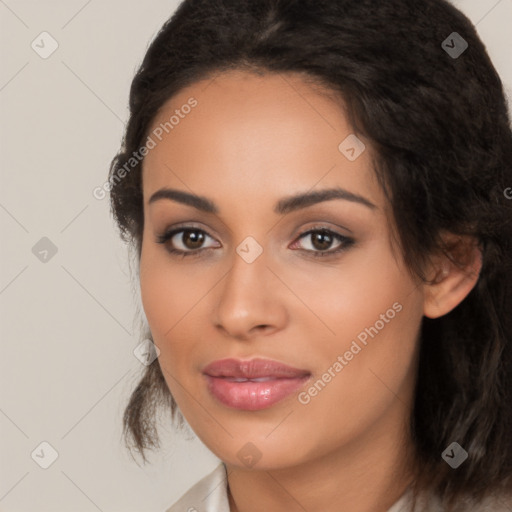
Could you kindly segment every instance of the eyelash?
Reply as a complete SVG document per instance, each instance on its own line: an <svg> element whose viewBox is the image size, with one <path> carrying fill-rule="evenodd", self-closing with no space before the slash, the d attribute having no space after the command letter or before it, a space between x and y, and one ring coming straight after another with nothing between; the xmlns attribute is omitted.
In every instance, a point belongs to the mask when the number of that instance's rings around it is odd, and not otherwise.
<svg viewBox="0 0 512 512"><path fill-rule="evenodd" d="M318 227L314 227L302 233L297 237L296 241L300 240L312 234L320 233L329 235L340 242L339 248L333 250L323 251L303 250L314 257L322 258L332 256L346 250L354 244L355 240L335 232L322 226ZM188 231L202 233L211 238L204 230L190 226L183 226L165 232L157 236L157 243L161 244L165 244L173 237L177 234ZM184 251L171 247L167 247L168 252L175 256L187 257L188 256L197 256L204 251L215 248L213 247L201 248L193 250Z"/></svg>

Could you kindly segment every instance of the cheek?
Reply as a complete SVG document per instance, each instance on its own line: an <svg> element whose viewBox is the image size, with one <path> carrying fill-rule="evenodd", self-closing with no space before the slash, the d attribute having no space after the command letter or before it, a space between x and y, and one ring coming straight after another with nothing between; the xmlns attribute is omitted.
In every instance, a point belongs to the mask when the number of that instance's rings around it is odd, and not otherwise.
<svg viewBox="0 0 512 512"><path fill-rule="evenodd" d="M165 340L170 338L181 317L186 314L187 305L193 300L191 287L186 285L186 278L175 270L175 266L169 264L163 251L159 248L154 248L143 245L140 263L140 284L142 305L150 327L155 343L162 352L166 345Z"/></svg>
<svg viewBox="0 0 512 512"><path fill-rule="evenodd" d="M308 353L311 361L315 361L316 379L329 381L325 386L320 382L317 387L321 390L311 402L312 408L320 407L315 413L321 414L322 409L328 402L343 405L343 410L358 410L365 414L374 414L395 393L400 394L405 382L410 380L423 311L423 299L414 279L403 269L398 267L391 253L383 245L381 249L358 254L354 259L346 258L336 276L317 274L316 292L311 283L303 282L303 294L310 299L308 304L317 317L308 321L307 333L310 339ZM321 335L314 336L313 324ZM361 393L366 398L362 402Z"/></svg>
<svg viewBox="0 0 512 512"><path fill-rule="evenodd" d="M367 310L363 315L354 303L344 306L345 321L341 316L335 326L337 336L324 336L311 354L311 360L317 361L314 379L298 398L301 423L291 427L290 436L300 438L304 432L319 432L320 442L313 450L329 452L333 443L341 445L372 429L372 425L381 423L391 410L405 411L413 398L416 363L417 334L421 320L420 299L413 294L400 303L401 311L392 310L395 315L389 314L387 323L380 319L381 312L385 315L395 296L392 294L372 304L365 303ZM386 423L388 430L400 428L396 419Z"/></svg>
<svg viewBox="0 0 512 512"><path fill-rule="evenodd" d="M330 353L348 350L352 340L362 333L361 337L364 341L365 332L376 324L379 333L387 333L398 327L398 324L408 317L414 318L413 324L420 323L422 304L418 298L417 285L407 271L398 265L384 240L376 240L362 249L347 253L340 262L334 265L318 265L312 273L310 269L282 270L288 273L287 281L294 283L294 288L307 305L311 314L306 315L307 320L300 320L308 323L310 329L316 324L318 333L322 338L322 343L314 346L319 352ZM397 312L396 309L404 309L408 302L407 312Z"/></svg>
<svg viewBox="0 0 512 512"><path fill-rule="evenodd" d="M190 355L191 344L183 342L183 334L180 330L182 326L183 319L190 308L189 303L193 304L193 297L189 297L191 288L182 286L183 278L170 270L170 265L162 265L157 258L152 258L150 254L145 255L143 250L140 268L140 280L142 304L151 332L153 341L160 352L158 360L165 380L171 393L176 400L180 398L180 391L178 382L183 382L183 376L179 374L179 363L185 361ZM180 339L179 344L174 341Z"/></svg>
<svg viewBox="0 0 512 512"><path fill-rule="evenodd" d="M178 265L170 261L168 255L159 247L143 247L140 264L140 281L142 305L150 328L154 343L160 351L159 362L164 372L164 376L174 395L175 384L170 375L179 378L180 382L190 380L190 372L183 369L194 367L194 359L201 351L201 326L205 326L207 306L206 294L215 285L215 276L207 269L198 270L194 265Z"/></svg>
<svg viewBox="0 0 512 512"><path fill-rule="evenodd" d="M187 271L187 266L173 263L163 247L155 243L155 248L150 241L143 243L140 264L140 276L141 298L144 310L154 336L162 339L162 335L170 334L170 331L195 303L199 300L201 291L204 295L204 291L193 285L196 278Z"/></svg>

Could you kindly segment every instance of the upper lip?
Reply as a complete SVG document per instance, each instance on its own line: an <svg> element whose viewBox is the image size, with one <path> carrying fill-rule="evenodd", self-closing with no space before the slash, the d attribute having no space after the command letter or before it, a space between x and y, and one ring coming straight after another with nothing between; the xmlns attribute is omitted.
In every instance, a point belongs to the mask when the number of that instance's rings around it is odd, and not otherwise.
<svg viewBox="0 0 512 512"><path fill-rule="evenodd" d="M225 377L250 379L263 378L297 378L311 375L309 371L292 367L282 363L268 359L256 358L250 360L224 359L215 361L209 364L203 369L203 373L212 377Z"/></svg>

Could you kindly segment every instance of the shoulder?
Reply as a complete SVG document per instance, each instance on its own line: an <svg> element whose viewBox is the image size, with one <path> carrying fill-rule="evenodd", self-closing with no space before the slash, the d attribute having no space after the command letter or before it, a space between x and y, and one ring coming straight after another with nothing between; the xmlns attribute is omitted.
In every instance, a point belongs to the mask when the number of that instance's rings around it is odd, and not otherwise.
<svg viewBox="0 0 512 512"><path fill-rule="evenodd" d="M507 495L499 495L490 497L485 500L474 507L474 512L508 512L512 511L512 493Z"/></svg>
<svg viewBox="0 0 512 512"><path fill-rule="evenodd" d="M418 498L414 507L411 490L409 488L404 494L387 512L446 512L446 507L442 505L442 501L437 495L426 493L422 493ZM452 508L453 512L512 512L512 494L502 494L489 497L478 503L469 498L463 499Z"/></svg>
<svg viewBox="0 0 512 512"><path fill-rule="evenodd" d="M193 486L175 503L164 512L229 512L229 505L227 495L227 483L225 466L221 463L211 472Z"/></svg>

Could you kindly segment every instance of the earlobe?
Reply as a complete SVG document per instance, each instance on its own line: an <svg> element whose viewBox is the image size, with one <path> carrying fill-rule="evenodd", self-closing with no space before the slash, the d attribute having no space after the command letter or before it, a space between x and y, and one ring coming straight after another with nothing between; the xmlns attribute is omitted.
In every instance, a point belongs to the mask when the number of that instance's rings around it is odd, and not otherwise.
<svg viewBox="0 0 512 512"><path fill-rule="evenodd" d="M453 251L436 258L431 267L432 279L424 284L424 316L431 318L438 318L450 312L466 298L478 281L482 265L482 254L478 244L473 237L458 238Z"/></svg>

